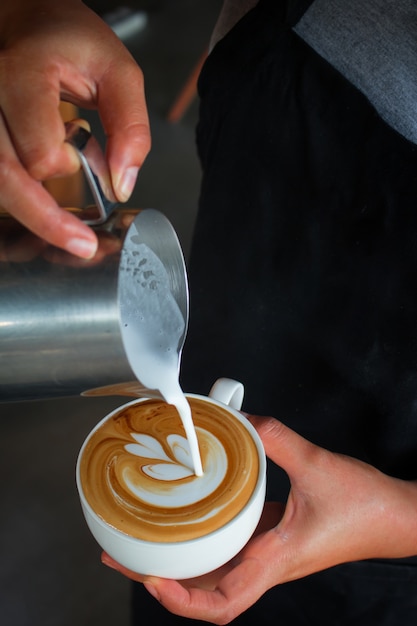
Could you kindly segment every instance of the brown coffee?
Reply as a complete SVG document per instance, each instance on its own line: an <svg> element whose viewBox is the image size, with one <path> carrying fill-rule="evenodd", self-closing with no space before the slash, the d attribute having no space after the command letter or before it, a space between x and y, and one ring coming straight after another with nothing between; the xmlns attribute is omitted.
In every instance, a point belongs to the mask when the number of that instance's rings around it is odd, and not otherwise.
<svg viewBox="0 0 417 626"><path fill-rule="evenodd" d="M106 522L120 531L134 537L155 542L183 541L207 534L222 526L235 517L250 498L257 482L259 465L257 449L249 432L227 409L201 399L189 398L201 454L204 476L195 477L183 426L175 407L158 400L147 400L122 408L93 432L82 453L80 464L80 479L85 496L92 509Z"/></svg>

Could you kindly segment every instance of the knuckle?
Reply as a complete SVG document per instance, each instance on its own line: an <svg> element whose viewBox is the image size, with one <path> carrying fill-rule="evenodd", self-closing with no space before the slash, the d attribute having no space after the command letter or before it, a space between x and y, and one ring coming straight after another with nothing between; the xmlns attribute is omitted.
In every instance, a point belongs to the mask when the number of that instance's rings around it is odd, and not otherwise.
<svg viewBox="0 0 417 626"><path fill-rule="evenodd" d="M268 417L263 419L257 426L258 432L261 438L265 438L282 439L287 433L287 429L282 422L272 417Z"/></svg>
<svg viewBox="0 0 417 626"><path fill-rule="evenodd" d="M136 89L142 91L144 87L145 82L144 73L141 68L135 60L130 54L126 55L126 50L124 46L120 48L123 58L122 62L123 64L123 73L130 85L131 85ZM114 65L114 59L112 65L111 63L110 69L113 69Z"/></svg>
<svg viewBox="0 0 417 626"><path fill-rule="evenodd" d="M50 148L45 148L41 146L26 145L22 150L23 154L22 159L29 174L36 180L42 181L55 176L60 173L61 169L60 164L60 153L58 149Z"/></svg>

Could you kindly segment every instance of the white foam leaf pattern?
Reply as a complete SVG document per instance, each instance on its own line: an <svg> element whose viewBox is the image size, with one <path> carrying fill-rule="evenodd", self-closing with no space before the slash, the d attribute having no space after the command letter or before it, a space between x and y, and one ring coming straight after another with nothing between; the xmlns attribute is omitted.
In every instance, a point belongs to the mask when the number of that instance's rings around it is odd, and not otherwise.
<svg viewBox="0 0 417 626"><path fill-rule="evenodd" d="M142 468L143 472L150 477L158 480L171 481L179 480L193 475L193 472L188 468L183 465L162 463L163 464L147 465Z"/></svg>
<svg viewBox="0 0 417 626"><path fill-rule="evenodd" d="M135 444L126 444L125 449L130 453L140 457L149 458L168 461L168 462L172 462L165 452L161 444L154 438L148 435L142 434L131 433L131 436L139 443Z"/></svg>
<svg viewBox="0 0 417 626"><path fill-rule="evenodd" d="M193 468L193 464L191 456L189 444L186 438L182 436L173 434L167 437L167 441L169 446L172 451L175 458L180 464L185 466L191 469Z"/></svg>
<svg viewBox="0 0 417 626"><path fill-rule="evenodd" d="M150 477L158 480L173 481L188 477L194 475L193 465L188 442L186 438L179 435L168 435L167 442L172 453L172 459L167 455L162 446L155 438L145 434L131 433L131 436L139 443L125 444L125 450L133 455L148 459L153 459L166 462L155 464L149 464L142 467L142 471Z"/></svg>
<svg viewBox="0 0 417 626"><path fill-rule="evenodd" d="M149 457L144 456L141 471L147 473L147 480L138 480L137 470L133 464L126 464L122 477L126 488L135 498L150 505L167 509L185 507L205 499L220 486L225 477L228 465L226 451L221 441L211 433L197 426L199 441L204 442L204 475L198 477L194 475L194 471L187 467L187 463L178 462L179 459L186 461L186 457L182 456L181 447L186 448L187 441L177 448L175 444L177 439L172 432L170 442L164 446L164 455L172 456L172 460L168 461L164 459L152 461ZM161 489L155 488L154 480L162 482ZM141 442L143 436L139 435L136 440ZM210 516L216 514L214 508L209 514ZM149 455L149 447L146 443L147 454ZM172 448L173 443L176 450L175 455ZM155 445L151 443L151 448L155 450Z"/></svg>

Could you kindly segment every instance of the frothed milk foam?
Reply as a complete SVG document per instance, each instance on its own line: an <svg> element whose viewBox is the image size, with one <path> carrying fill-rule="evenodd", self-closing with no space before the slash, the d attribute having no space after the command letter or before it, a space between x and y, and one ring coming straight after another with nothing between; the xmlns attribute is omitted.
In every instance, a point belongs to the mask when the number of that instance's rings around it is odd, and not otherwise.
<svg viewBox="0 0 417 626"><path fill-rule="evenodd" d="M201 476L203 472L197 436L188 402L182 391L178 381L179 357L179 348L186 329L186 321L171 291L166 269L163 264L150 248L140 241L140 236L134 223L129 232L129 238L122 251L119 278L119 300L121 307L121 330L128 360L135 374L144 386L151 390L158 390L166 402L175 406L182 421L191 453L190 463L196 475Z"/></svg>
<svg viewBox="0 0 417 626"><path fill-rule="evenodd" d="M137 538L157 542L185 541L212 532L234 518L250 499L258 479L259 463L255 443L246 428L222 406L192 396L189 400L199 441L204 474L198 478L194 473L184 429L175 407L158 400L145 400L122 407L100 425L90 436L81 456L80 477L85 496L90 505L103 520L120 531Z"/></svg>

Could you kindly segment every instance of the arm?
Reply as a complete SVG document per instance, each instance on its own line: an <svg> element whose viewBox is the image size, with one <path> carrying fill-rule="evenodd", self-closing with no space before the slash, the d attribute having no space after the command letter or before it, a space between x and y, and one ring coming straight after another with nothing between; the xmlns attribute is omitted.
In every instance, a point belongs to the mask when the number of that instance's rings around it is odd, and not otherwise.
<svg viewBox="0 0 417 626"><path fill-rule="evenodd" d="M133 188L138 171L150 149L150 133L144 93L142 72L124 46L102 20L79 0L68 0L62 3L55 0L16 0L12 3L1 3L0 12L0 205L31 230L53 244L83 257L92 257L98 243L94 232L73 215L59 208L40 182L55 177L71 174L80 167L75 151L65 141L64 126L58 110L60 100L66 100L78 106L98 109L108 139L107 154L115 196L121 201L127 201Z"/></svg>
<svg viewBox="0 0 417 626"><path fill-rule="evenodd" d="M153 578L142 579L123 570L119 571L145 583L148 589L168 610L183 616L225 625L251 605L266 591L276 585L299 578L344 562L374 558L398 558L417 554L417 483L395 479L358 460L329 452L310 443L276 420L252 416L251 420L261 435L268 456L288 473L291 481L291 489L284 513L278 524L268 523L269 529L256 535L233 562L219 572L217 580L196 579L187 583ZM105 554L104 562L119 569L110 559Z"/></svg>

